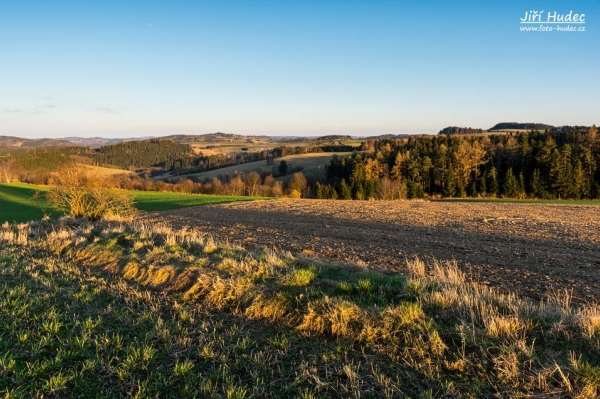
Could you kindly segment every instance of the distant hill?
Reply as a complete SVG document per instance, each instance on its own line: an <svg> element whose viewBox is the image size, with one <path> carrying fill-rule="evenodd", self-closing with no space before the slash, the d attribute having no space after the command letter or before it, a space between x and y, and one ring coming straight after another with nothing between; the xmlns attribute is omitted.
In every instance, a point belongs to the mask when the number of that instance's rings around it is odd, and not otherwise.
<svg viewBox="0 0 600 399"><path fill-rule="evenodd" d="M464 127L450 126L440 130L439 134L452 135L456 134L460 135L467 134L477 134L485 132L485 130L478 128Z"/></svg>
<svg viewBox="0 0 600 399"><path fill-rule="evenodd" d="M91 137L66 137L63 139L81 146L96 148L103 146L116 144L128 141L137 141L146 140L152 137L147 137L125 138L113 138Z"/></svg>
<svg viewBox="0 0 600 399"><path fill-rule="evenodd" d="M107 166L115 166L122 169L134 169L145 168L169 161L181 159L188 159L194 156L193 149L187 144L168 139L161 138L147 140L122 142L117 144L104 146L87 152L82 155L92 158L97 164Z"/></svg>
<svg viewBox="0 0 600 399"><path fill-rule="evenodd" d="M497 124L488 130L491 130L533 130L542 130L551 129L555 126L539 123L527 123L507 122L503 122Z"/></svg>
<svg viewBox="0 0 600 399"><path fill-rule="evenodd" d="M345 140L352 139L352 137L348 135L327 135L325 136L318 137L314 140L321 141L326 141Z"/></svg>
<svg viewBox="0 0 600 399"><path fill-rule="evenodd" d="M0 147L26 147L30 148L43 147L57 147L72 146L76 146L77 144L66 140L60 139L30 139L22 138L11 136L0 136Z"/></svg>
<svg viewBox="0 0 600 399"><path fill-rule="evenodd" d="M361 139L368 140L389 140L404 139L416 136L418 135L410 134L382 134L384 135L372 136L360 137Z"/></svg>
<svg viewBox="0 0 600 399"><path fill-rule="evenodd" d="M240 141L250 141L254 140L271 141L275 141L271 137L265 136L257 136L241 135L228 133L216 132L217 133L212 133L196 135L177 135L161 136L160 139L165 139L177 141L182 143L205 142L217 142Z"/></svg>

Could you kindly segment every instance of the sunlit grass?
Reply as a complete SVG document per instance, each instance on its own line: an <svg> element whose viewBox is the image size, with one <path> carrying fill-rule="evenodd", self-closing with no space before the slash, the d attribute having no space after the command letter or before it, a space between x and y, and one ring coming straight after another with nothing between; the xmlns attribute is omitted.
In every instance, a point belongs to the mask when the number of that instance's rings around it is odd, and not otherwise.
<svg viewBox="0 0 600 399"><path fill-rule="evenodd" d="M0 184L0 223L5 221L14 222L22 222L40 219L47 215L53 217L61 216L58 212L54 211L46 201L45 194L50 187L18 183L10 184ZM134 198L134 206L141 211L159 211L176 209L193 206L198 206L239 201L248 201L266 198L238 196L212 195L202 195L162 192L132 191L125 191Z"/></svg>
<svg viewBox="0 0 600 399"><path fill-rule="evenodd" d="M198 231L175 231L164 225L134 223L84 222L65 219L2 227L0 231L0 389L11 397L359 397L514 397L594 397L600 387L600 319L597 305L573 307L568 292L555 293L539 303L469 281L456 262L408 260L409 278L362 268L324 264L270 251L252 252L214 240Z"/></svg>

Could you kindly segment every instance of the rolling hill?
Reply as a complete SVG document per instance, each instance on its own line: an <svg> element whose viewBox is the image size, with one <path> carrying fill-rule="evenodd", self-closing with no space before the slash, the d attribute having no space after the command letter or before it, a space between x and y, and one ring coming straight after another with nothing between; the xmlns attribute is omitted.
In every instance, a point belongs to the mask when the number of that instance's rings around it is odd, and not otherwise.
<svg viewBox="0 0 600 399"><path fill-rule="evenodd" d="M552 129L554 126L541 123L529 123L507 122L503 122L497 124L488 130L494 131L495 130L541 130Z"/></svg>
<svg viewBox="0 0 600 399"><path fill-rule="evenodd" d="M45 138L41 139L30 139L11 136L0 136L0 147L48 147L71 146L75 146L78 144L62 139L49 139Z"/></svg>
<svg viewBox="0 0 600 399"><path fill-rule="evenodd" d="M352 154L349 152L341 152L339 153L313 153L293 155L277 158L273 165L267 165L267 162L263 160L236 165L199 173L177 176L170 173L158 176L154 179L159 180L175 180L182 177L192 177L197 180L211 179L215 177L223 176L227 176L231 177L238 173L249 173L253 171L260 173L272 173L276 174L277 168L281 161L286 161L290 170L297 168L302 168L302 172L308 175L314 173L318 173L320 168L324 168L334 155L342 156Z"/></svg>

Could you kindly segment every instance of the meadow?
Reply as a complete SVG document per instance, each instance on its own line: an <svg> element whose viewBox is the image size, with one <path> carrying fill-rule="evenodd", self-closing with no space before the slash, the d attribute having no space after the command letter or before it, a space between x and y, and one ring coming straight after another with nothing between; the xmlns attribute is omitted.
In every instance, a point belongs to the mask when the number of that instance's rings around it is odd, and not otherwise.
<svg viewBox="0 0 600 399"><path fill-rule="evenodd" d="M0 223L5 221L14 222L22 222L40 219L46 215L54 218L61 215L52 209L46 201L44 193L48 191L49 187L18 183L10 184L0 184ZM186 207L240 201L250 201L262 198L256 197L213 195L202 195L160 192L132 191L125 191L134 198L135 206L138 210L146 212L177 209Z"/></svg>
<svg viewBox="0 0 600 399"><path fill-rule="evenodd" d="M286 161L290 170L294 168L301 167L303 173L307 176L321 173L334 155L343 156L350 155L350 152L343 152L339 153L313 153L293 155L277 158L272 166L268 165L265 160L250 162L232 166L217 169L205 172L173 177L171 179L175 180L181 177L191 177L202 180L207 178L210 179L220 176L233 176L238 173L249 173L253 171L260 173L270 173L277 174L277 169L281 161ZM156 177L162 179L169 176L168 174Z"/></svg>
<svg viewBox="0 0 600 399"><path fill-rule="evenodd" d="M124 223L65 219L3 226L0 232L0 390L8 398L52 397L221 398L319 398L550 397L595 398L600 388L600 309L594 305L573 307L568 293L557 293L537 302L502 293L467 279L454 262L407 260L407 274L384 273L355 266L334 265L271 250L251 251L227 244L194 230L175 230L165 225L136 222Z"/></svg>

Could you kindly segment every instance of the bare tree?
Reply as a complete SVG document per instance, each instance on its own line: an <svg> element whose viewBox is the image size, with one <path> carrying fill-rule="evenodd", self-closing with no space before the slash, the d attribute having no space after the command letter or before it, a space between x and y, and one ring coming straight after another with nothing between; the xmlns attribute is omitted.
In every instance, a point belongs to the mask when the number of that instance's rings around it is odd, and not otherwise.
<svg viewBox="0 0 600 399"><path fill-rule="evenodd" d="M18 181L19 171L20 173L20 167L15 163L15 158L8 156L10 157L4 157L0 158L0 182L10 183L13 181Z"/></svg>
<svg viewBox="0 0 600 399"><path fill-rule="evenodd" d="M294 173L288 183L288 195L296 191L300 196L306 197L308 188L307 180L302 172Z"/></svg>
<svg viewBox="0 0 600 399"><path fill-rule="evenodd" d="M246 187L246 192L248 196L256 196L258 191L258 189L261 183L261 178L260 176L257 172L253 171L249 173L244 175L244 180Z"/></svg>
<svg viewBox="0 0 600 399"><path fill-rule="evenodd" d="M89 175L82 169L74 165L66 165L54 174L51 182L53 186L47 195L47 199L54 208L63 211L72 216L81 217L87 217L93 220L110 217L131 217L136 215L137 211L133 205L133 198L120 191L108 188L101 180Z"/></svg>

